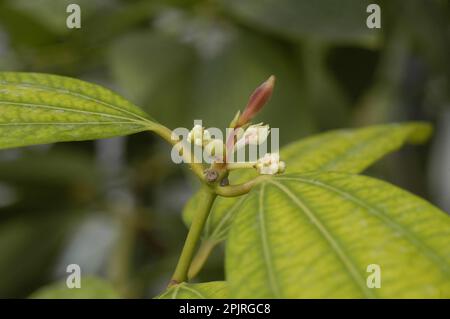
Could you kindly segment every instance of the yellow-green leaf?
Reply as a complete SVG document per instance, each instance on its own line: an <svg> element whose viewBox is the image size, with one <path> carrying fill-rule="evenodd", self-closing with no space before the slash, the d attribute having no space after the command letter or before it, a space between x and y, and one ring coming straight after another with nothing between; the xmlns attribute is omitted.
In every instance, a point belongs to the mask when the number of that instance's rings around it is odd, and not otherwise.
<svg viewBox="0 0 450 319"><path fill-rule="evenodd" d="M380 125L357 129L346 129L327 132L289 144L281 150L281 158L287 163L287 173L315 171L339 171L353 173L359 173L388 153L396 150L406 143L422 143L429 137L432 130L430 125L425 123L407 123L405 124L396 124ZM237 210L236 209L245 197L233 198L218 197L215 202L205 227L203 239L215 242L220 242L226 238L231 223ZM183 214L184 221L189 224L197 206L199 197L197 192L190 200L185 207ZM256 175L253 171L246 170L237 172L232 177L232 183L240 183Z"/></svg>
<svg viewBox="0 0 450 319"><path fill-rule="evenodd" d="M44 74L28 73L0 72L0 148L6 148L64 141L76 141L110 137L129 134L152 129L154 122L142 111L136 106L109 90L97 85L66 77Z"/></svg>
<svg viewBox="0 0 450 319"><path fill-rule="evenodd" d="M377 125L359 129L347 129L332 131L307 138L284 147L281 152L281 157L287 162L287 172L304 172L317 170L326 171L339 171L353 173L359 173L387 154L398 149L406 143L417 144L425 142L430 136L433 128L427 123L416 122L415 123Z"/></svg>
<svg viewBox="0 0 450 319"><path fill-rule="evenodd" d="M178 285L174 286L170 288L165 292L157 297L157 299L223 299L227 298L227 286L226 282L222 281L217 281L213 282L194 284L182 283Z"/></svg>
<svg viewBox="0 0 450 319"><path fill-rule="evenodd" d="M385 182L364 176L333 172L315 172L317 173L293 174L266 179L251 192L237 209L238 213L227 240L226 257L226 275L231 297L236 298L450 298L450 220L449 216L424 200ZM370 288L366 281L372 282L371 273L366 270L369 265L378 265L380 269L381 288Z"/></svg>

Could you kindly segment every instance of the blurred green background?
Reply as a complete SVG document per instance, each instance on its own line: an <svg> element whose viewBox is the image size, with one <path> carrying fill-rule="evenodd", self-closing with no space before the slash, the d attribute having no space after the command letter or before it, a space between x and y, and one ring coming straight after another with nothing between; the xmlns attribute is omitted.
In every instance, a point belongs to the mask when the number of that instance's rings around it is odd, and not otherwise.
<svg viewBox="0 0 450 319"><path fill-rule="evenodd" d="M450 212L450 48L449 2L445 0L403 0L375 1L353 0L212 0L208 1L44 0L0 0L0 70L43 72L71 76L103 85L118 92L170 127L193 127L193 119L202 119L205 126L225 127L237 110L243 108L252 90L270 75L275 73L277 81L273 98L257 119L279 128L282 144L325 130L399 121L427 120L433 123L436 130L432 140L425 146L408 147L384 159L366 173L389 181L428 199L446 211ZM142 133L127 137L87 142L66 143L0 151L0 297L26 297L44 285L67 278L66 265L73 263L81 265L82 275L98 276L110 281L121 297L152 297L164 290L187 233L180 216L183 205L198 185L185 167L174 165L170 159L170 148L152 134ZM223 279L223 252L219 249L208 262L198 281ZM70 2L81 5L81 29L66 28L66 7ZM380 3L382 29L366 28L367 4Z"/></svg>

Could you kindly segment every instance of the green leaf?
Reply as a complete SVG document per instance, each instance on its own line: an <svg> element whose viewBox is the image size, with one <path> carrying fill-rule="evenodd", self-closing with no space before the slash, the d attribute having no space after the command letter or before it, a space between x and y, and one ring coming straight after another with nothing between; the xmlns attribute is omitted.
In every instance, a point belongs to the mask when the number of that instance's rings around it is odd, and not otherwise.
<svg viewBox="0 0 450 319"><path fill-rule="evenodd" d="M290 144L281 149L281 158L287 163L287 172L292 173L314 171L339 171L351 173L358 173L362 171L385 155L399 148L406 143L422 143L430 136L431 126L425 123L409 123L407 124L392 124L375 126L359 129L348 129L332 131L314 136ZM242 196L237 198L231 198L217 197L205 227L204 239L219 243L226 238L230 226L238 207L246 197ZM183 215L186 224L190 224L193 215L198 204L199 196L197 192L190 200L185 207ZM239 171L232 178L232 183L240 183L256 175L254 171Z"/></svg>
<svg viewBox="0 0 450 319"><path fill-rule="evenodd" d="M281 157L287 162L287 172L305 172L314 170L331 171L339 171L351 173L357 173L361 172L387 154L396 150L406 143L417 144L423 143L430 137L432 130L431 124L417 122L419 123L394 124L380 125L357 129L348 129L332 131L317 135L291 144L285 147L281 152Z"/></svg>
<svg viewBox="0 0 450 319"><path fill-rule="evenodd" d="M30 296L30 298L39 299L117 299L119 296L110 283L99 278L89 276L89 277L81 277L81 288L68 288L65 281L54 283L39 289Z"/></svg>
<svg viewBox="0 0 450 319"><path fill-rule="evenodd" d="M227 241L226 254L226 275L231 298L450 298L450 217L424 200L385 182L363 176L332 172L317 173L295 174L266 179L251 192L237 209L238 213L234 221ZM370 274L366 268L372 264L380 265L381 272L381 287L369 289L366 283Z"/></svg>
<svg viewBox="0 0 450 319"><path fill-rule="evenodd" d="M162 294L155 298L159 299L223 299L227 298L227 286L226 282L222 281L216 281L207 283L191 284L183 283L172 287Z"/></svg>
<svg viewBox="0 0 450 319"><path fill-rule="evenodd" d="M110 137L129 134L152 129L154 122L142 111L137 107L116 94L100 86L74 79L53 75L30 73L24 73L2 72L0 76L0 148L5 148L64 141L76 141Z"/></svg>
<svg viewBox="0 0 450 319"><path fill-rule="evenodd" d="M371 44L376 40L377 32L367 28L366 21L368 15L366 8L370 1L366 0L342 0L338 1L330 0L317 0L313 3L305 0L220 0L226 9L237 17L240 21L283 36L294 40L308 38L318 39L324 41Z"/></svg>

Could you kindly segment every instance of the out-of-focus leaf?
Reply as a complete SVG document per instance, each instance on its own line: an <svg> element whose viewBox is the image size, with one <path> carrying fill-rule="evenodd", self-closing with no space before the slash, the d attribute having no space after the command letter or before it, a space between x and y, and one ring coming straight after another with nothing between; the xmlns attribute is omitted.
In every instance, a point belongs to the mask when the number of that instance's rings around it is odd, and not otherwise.
<svg viewBox="0 0 450 319"><path fill-rule="evenodd" d="M133 33L121 38L112 45L109 55L110 66L117 83L125 96L129 97L162 122L169 126L178 126L185 124L183 120L190 114L188 106L190 97L193 68L195 64L195 57L193 49L187 45L182 43L174 37L156 32L146 32Z"/></svg>
<svg viewBox="0 0 450 319"><path fill-rule="evenodd" d="M79 5L81 9L81 23L91 15L92 15L95 10L101 9L100 7L105 4L105 1L93 0L79 0L75 1L69 0L60 0L56 1L52 0L35 0L31 1L25 0L5 0L9 7L22 13L27 16L31 17L38 22L46 26L48 29L57 34L63 34L68 32L71 30L66 25L66 20L70 13L66 12L67 5L75 3Z"/></svg>
<svg viewBox="0 0 450 319"><path fill-rule="evenodd" d="M81 277L80 284L81 282L81 288L68 288L65 281L52 284L43 287L31 294L29 298L38 299L115 299L119 298L119 294L114 289L110 283L100 278L94 277Z"/></svg>
<svg viewBox="0 0 450 319"><path fill-rule="evenodd" d="M14 216L16 211L22 211L56 209L65 209L71 205L83 205L90 202L97 197L105 184L100 171L94 161L81 152L58 151L56 149L46 152L32 152L19 150L23 152L21 156L13 160L0 160L0 181L11 187L14 191L16 199L13 207L5 207L0 214Z"/></svg>
<svg viewBox="0 0 450 319"><path fill-rule="evenodd" d="M88 39L85 39L86 36L82 33L75 33L82 36L78 39L86 42L90 45L95 45L95 43L113 40L122 33L132 33L133 27L147 21L152 18L153 13L158 12L155 9L159 7L159 3L145 0L139 0L134 2L116 3L100 12L96 10L95 15L90 16L90 19L85 23L85 27L89 30Z"/></svg>
<svg viewBox="0 0 450 319"><path fill-rule="evenodd" d="M302 0L221 0L222 5L232 13L240 20L245 22L292 39L313 38L327 41L371 44L375 41L376 31L369 29L366 25L366 20L369 14L365 10L372 1L364 0L342 0L338 1L330 0L318 0L314 1Z"/></svg>
<svg viewBox="0 0 450 319"><path fill-rule="evenodd" d="M156 299L223 299L227 298L228 294L227 286L226 282L222 281L194 284L183 283L172 287L162 294L156 297Z"/></svg>
<svg viewBox="0 0 450 319"><path fill-rule="evenodd" d="M5 71L12 70L16 70L20 68L20 63L18 58L12 48L11 49L9 35L3 28L0 24L0 70ZM0 15L0 21L1 19L1 13ZM1 6L0 9L1 11Z"/></svg>
<svg viewBox="0 0 450 319"><path fill-rule="evenodd" d="M353 121L358 125L370 125L402 119L406 117L401 107L401 100L398 88L402 85L405 69L405 62L408 58L409 54L408 49L408 39L404 30L400 29L394 31L386 42L384 50L380 58L375 82L360 98L356 107Z"/></svg>
<svg viewBox="0 0 450 319"><path fill-rule="evenodd" d="M64 243L65 237L67 233L73 225L74 221L73 215L66 211L60 211L55 214L48 214L34 211L26 216L23 215L2 220L0 224L0 296L4 298L19 297L23 297L27 295L42 284L50 274L54 262L58 254Z"/></svg>
<svg viewBox="0 0 450 319"><path fill-rule="evenodd" d="M333 129L348 126L350 119L350 102L347 96L327 67L326 61L329 48L325 45L317 43L313 41L304 41L300 47L302 65L305 87L305 95L303 99L308 106L310 113L314 115L315 122L320 129Z"/></svg>
<svg viewBox="0 0 450 319"><path fill-rule="evenodd" d="M146 130L151 130L154 123L146 114L137 107L114 93L100 86L70 78L46 74L5 72L0 74L0 148L4 148L64 141L76 141L103 138L134 133Z"/></svg>
<svg viewBox="0 0 450 319"><path fill-rule="evenodd" d="M48 43L54 39L55 35L51 31L47 29L45 25L34 19L30 19L28 15L11 7L12 6L4 1L0 3L0 24L7 32L11 42L20 47L28 45L33 46Z"/></svg>
<svg viewBox="0 0 450 319"><path fill-rule="evenodd" d="M398 27L408 33L403 36L408 40L413 42L416 54L418 53L426 59L431 72L443 73L448 75L448 52L450 48L448 38L448 4L444 1L434 0L426 2L416 0L407 2L401 1L388 1L383 6L384 10L384 14L387 19L394 20L391 28ZM397 14L402 11L401 17ZM433 34L432 38L429 34Z"/></svg>
<svg viewBox="0 0 450 319"><path fill-rule="evenodd" d="M19 159L0 161L0 180L7 182L16 184L48 186L50 185L59 186L70 184L82 184L90 186L94 186L99 184L101 180L101 174L93 161L83 154L74 152L53 151L44 153L24 154Z"/></svg>
<svg viewBox="0 0 450 319"><path fill-rule="evenodd" d="M231 297L238 298L450 298L450 217L424 200L385 182L362 176L331 172L317 173L287 175L267 179L251 191L242 204L237 208L238 214L232 225L227 241L226 256L226 275ZM368 266L373 264L380 266L381 286L375 290L368 287L373 270L368 270Z"/></svg>

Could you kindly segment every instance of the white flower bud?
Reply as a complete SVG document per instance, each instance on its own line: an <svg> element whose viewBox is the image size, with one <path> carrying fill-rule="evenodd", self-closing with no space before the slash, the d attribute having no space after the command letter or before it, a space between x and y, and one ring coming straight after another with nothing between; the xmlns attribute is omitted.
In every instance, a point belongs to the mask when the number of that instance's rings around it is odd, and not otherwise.
<svg viewBox="0 0 450 319"><path fill-rule="evenodd" d="M238 149L243 147L246 145L258 145L264 143L268 136L270 132L269 125L263 125L263 123L259 123L259 124L252 125L247 128L242 136L236 143L235 145L235 149Z"/></svg>
<svg viewBox="0 0 450 319"><path fill-rule="evenodd" d="M224 147L223 141L220 139L212 139L207 145L206 143L205 150L206 154L212 157L216 157L221 160L222 160L223 157Z"/></svg>
<svg viewBox="0 0 450 319"><path fill-rule="evenodd" d="M284 173L286 169L286 165L284 161L280 161L278 165L278 173Z"/></svg>
<svg viewBox="0 0 450 319"><path fill-rule="evenodd" d="M279 154L277 153L266 153L263 157L258 160L256 166L255 166L259 173L265 175L272 175L284 172L286 167L285 162L279 160Z"/></svg>
<svg viewBox="0 0 450 319"><path fill-rule="evenodd" d="M207 142L211 141L211 136L209 131L205 129L203 131L203 141L204 139L205 143L209 143Z"/></svg>
<svg viewBox="0 0 450 319"><path fill-rule="evenodd" d="M187 138L190 143L193 143L198 146L202 146L210 142L211 140L211 136L209 132L201 126L199 125L195 125L188 135Z"/></svg>

